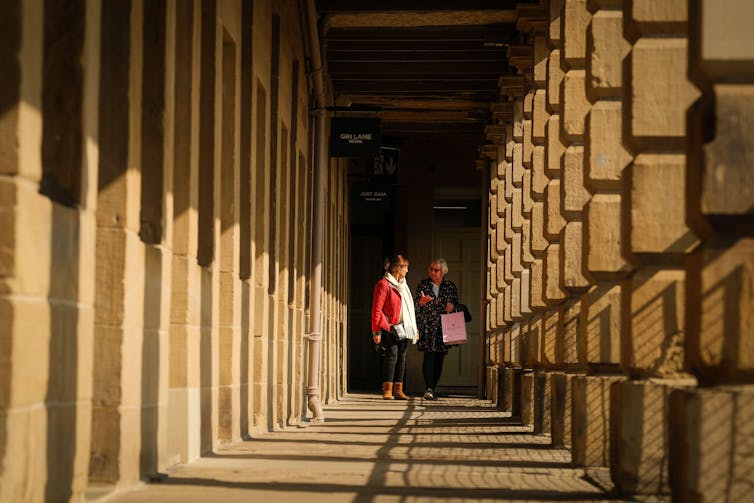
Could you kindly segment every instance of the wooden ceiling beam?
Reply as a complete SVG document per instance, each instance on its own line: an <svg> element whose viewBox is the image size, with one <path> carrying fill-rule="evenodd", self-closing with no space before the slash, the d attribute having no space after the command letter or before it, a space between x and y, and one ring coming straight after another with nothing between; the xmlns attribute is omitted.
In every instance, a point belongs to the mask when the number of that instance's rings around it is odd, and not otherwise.
<svg viewBox="0 0 754 503"><path fill-rule="evenodd" d="M403 42L436 42L444 44L452 44L461 41L468 41L484 43L508 42L515 31L515 24L492 24L484 26L463 27L455 26L433 26L408 28L404 27L385 26L368 28L352 28L330 29L327 33L328 46L333 41L368 42L378 45L380 41Z"/></svg>
<svg viewBox="0 0 754 503"><path fill-rule="evenodd" d="M359 93L363 94L372 93L406 93L437 94L441 92L440 96L452 97L449 93L469 92L490 95L497 99L500 93L497 83L497 79L474 80L464 79L454 81L444 80L408 80L401 78L390 80L377 81L373 80L334 80L334 86L337 92L348 94Z"/></svg>
<svg viewBox="0 0 754 503"><path fill-rule="evenodd" d="M419 78L422 76L431 75L441 79L450 78L454 76L482 76L495 80L500 74L505 73L507 66L502 62L450 62L446 64L438 64L438 62L412 62L394 61L392 62L336 62L328 63L328 69L334 80L342 80L350 76L368 75L373 76L404 76L407 80Z"/></svg>
<svg viewBox="0 0 754 503"><path fill-rule="evenodd" d="M427 10L427 0L382 0L378 2L370 2L347 0L316 0L317 11L326 13L337 12L362 12L385 11L418 11ZM537 3L537 0L466 0L461 3L456 0L433 0L431 4L431 10L435 11L456 10L515 10L518 4Z"/></svg>

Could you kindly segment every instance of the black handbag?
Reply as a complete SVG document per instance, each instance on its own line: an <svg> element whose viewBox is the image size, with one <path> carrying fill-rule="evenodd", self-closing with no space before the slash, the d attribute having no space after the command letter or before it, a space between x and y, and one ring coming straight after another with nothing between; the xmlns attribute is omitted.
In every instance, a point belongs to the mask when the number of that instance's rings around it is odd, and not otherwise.
<svg viewBox="0 0 754 503"><path fill-rule="evenodd" d="M464 320L467 324L468 323L472 321L472 317L470 312L466 305L458 303L456 307L456 311L462 311L464 314Z"/></svg>

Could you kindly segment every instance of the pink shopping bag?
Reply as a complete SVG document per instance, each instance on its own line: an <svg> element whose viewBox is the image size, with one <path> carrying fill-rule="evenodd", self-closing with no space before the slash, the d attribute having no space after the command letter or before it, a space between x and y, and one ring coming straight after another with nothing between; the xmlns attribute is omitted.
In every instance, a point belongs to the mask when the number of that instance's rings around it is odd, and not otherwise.
<svg viewBox="0 0 754 503"><path fill-rule="evenodd" d="M467 342L467 338L464 314L463 312L453 312L455 313L442 314L441 319L443 342L448 345L462 344Z"/></svg>

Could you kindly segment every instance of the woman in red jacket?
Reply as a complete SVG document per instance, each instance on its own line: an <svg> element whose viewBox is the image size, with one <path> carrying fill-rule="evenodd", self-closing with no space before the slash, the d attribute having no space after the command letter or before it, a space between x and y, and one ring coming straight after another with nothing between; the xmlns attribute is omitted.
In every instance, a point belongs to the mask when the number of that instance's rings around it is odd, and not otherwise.
<svg viewBox="0 0 754 503"><path fill-rule="evenodd" d="M372 335L374 343L380 346L380 354L382 355L383 399L395 399L407 400L410 398L402 391L406 365L406 352L409 341L415 344L418 337L412 294L405 278L408 271L408 261L404 255L396 254L385 262L385 275L375 284L371 316Z"/></svg>

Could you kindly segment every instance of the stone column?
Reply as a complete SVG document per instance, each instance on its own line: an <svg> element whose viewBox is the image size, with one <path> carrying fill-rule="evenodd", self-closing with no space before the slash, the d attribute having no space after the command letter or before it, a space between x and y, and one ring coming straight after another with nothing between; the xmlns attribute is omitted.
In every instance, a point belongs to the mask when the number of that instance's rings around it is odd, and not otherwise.
<svg viewBox="0 0 754 503"><path fill-rule="evenodd" d="M562 86L564 74L561 68L562 38L561 16L562 0L551 0L548 5L547 18L548 25L547 40L548 54L547 58L544 107L549 116L544 130L544 173L547 178L543 193L544 237L547 243L542 260L544 299L547 309L543 315L543 333L541 349L542 364L548 371L546 382L551 394L549 398L551 433L553 445L560 447L570 444L570 407L565 407L567 388L560 383L565 377L563 371L563 361L559 349L562 345L561 303L566 299L567 293L562 286L561 275L561 233L566 223L561 213L562 160L566 148L561 138L561 120L563 99Z"/></svg>
<svg viewBox="0 0 754 503"><path fill-rule="evenodd" d="M754 99L754 34L748 21L754 13L754 6L750 2L697 0L690 2L690 75L703 94L689 115L688 168L688 211L694 231L703 238L703 243L692 255L688 269L685 349L688 368L699 380L701 387L675 391L671 394L670 425L670 481L673 499L680 501L744 501L751 498L754 481L750 445L753 434L751 417L754 410L754 239Z"/></svg>
<svg viewBox="0 0 754 503"><path fill-rule="evenodd" d="M75 1L47 6L44 1L10 1L3 4L0 65L3 70L0 87L3 103L0 118L0 317L0 461L2 475L0 501L82 501L88 478L91 427L94 318L94 296L97 171L99 153L97 149L100 57L100 2Z"/></svg>
<svg viewBox="0 0 754 503"><path fill-rule="evenodd" d="M194 147L199 123L199 64L200 38L199 21L201 14L196 3L183 2L176 4L175 60L175 84L174 105L175 113L174 146L173 150L175 171L173 182L173 242L170 318L168 425L168 455L171 459L185 463L192 461L200 456L200 319L201 307L200 296L195 294L201 289L201 269L197 263L198 223L196 209L198 205L198 149Z"/></svg>
<svg viewBox="0 0 754 503"><path fill-rule="evenodd" d="M586 65L586 92L590 105L585 124L584 184L590 195L584 209L583 242L585 261L582 267L591 287L581 300L582 321L579 325L579 358L586 363L588 374L575 380L572 406L573 428L572 432L573 464L580 466L609 466L609 438L610 384L620 378L621 292L619 280L631 269L622 254L622 176L632 157L622 142L622 63L630 48L622 33L623 12L620 0L596 0L588 3L591 17L587 30Z"/></svg>
<svg viewBox="0 0 754 503"><path fill-rule="evenodd" d="M686 286L685 257L699 242L686 221L686 112L700 93L688 80L687 1L676 0L659 3L643 0L623 4L624 37L631 45L625 64L624 84L626 100L622 106L624 139L633 159L623 178L625 217L628 226L624 248L626 257L637 269L622 284L622 338L621 365L632 380L613 384L611 396L611 474L616 488L623 494L663 494L668 492L668 396L675 387L693 383L684 372L686 325Z"/></svg>

